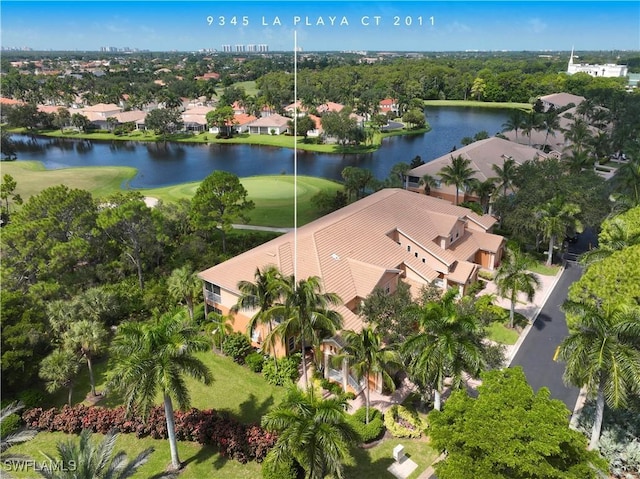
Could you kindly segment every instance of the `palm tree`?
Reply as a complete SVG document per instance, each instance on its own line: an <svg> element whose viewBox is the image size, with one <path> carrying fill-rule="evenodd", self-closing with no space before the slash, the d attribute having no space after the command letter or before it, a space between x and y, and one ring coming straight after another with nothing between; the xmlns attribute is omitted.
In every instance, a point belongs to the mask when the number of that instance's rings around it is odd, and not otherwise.
<svg viewBox="0 0 640 479"><path fill-rule="evenodd" d="M349 330L345 331L341 334L346 344L337 359L346 359L358 378L364 378L365 382L366 423L369 424L370 394L370 375L380 375L385 385L391 390L395 390L395 385L389 371L390 366L400 366L400 358L397 352L384 346L381 334L377 333L371 326L367 326L359 333Z"/></svg>
<svg viewBox="0 0 640 479"><path fill-rule="evenodd" d="M402 346L401 351L406 360L410 377L417 383L432 388L434 392L434 409L441 410L441 395L444 389L445 378L449 376L453 379L452 387L457 388L462 385L464 372L476 377L483 368L485 363L483 356L482 332L478 323L472 315L462 312L455 300L458 292L455 288L447 291L440 302L430 302L418 310L418 332L409 337Z"/></svg>
<svg viewBox="0 0 640 479"><path fill-rule="evenodd" d="M599 237L599 247L583 253L580 258L580 264L587 266L596 263L610 256L615 252L640 243L640 234L629 222L619 218L613 218L609 223L610 227L608 233L608 238L604 241L601 234Z"/></svg>
<svg viewBox="0 0 640 479"><path fill-rule="evenodd" d="M535 213L537 218L538 227L542 230L543 237L549 241L549 246L546 264L548 266L552 265L553 251L557 238L564 237L568 230L571 229L578 232L582 231L582 224L576 217L581 211L579 206L575 203L565 202L562 197L557 196L543 205L536 209Z"/></svg>
<svg viewBox="0 0 640 479"><path fill-rule="evenodd" d="M476 172L469 165L471 164L471 160L463 158L460 154L456 157L451 156L451 164L443 167L439 173L442 180L448 185L452 184L456 186L456 190L455 205L458 206L458 201L459 191L464 188L468 188L472 185L473 176Z"/></svg>
<svg viewBox="0 0 640 479"><path fill-rule="evenodd" d="M178 455L173 412L173 399L177 402L180 409L188 408L190 403L189 392L184 381L185 374L207 384L211 382L212 376L205 364L192 354L210 348L210 343L199 331L194 323L185 318L184 309L177 308L150 321L140 323L128 322L120 325L111 347L112 358L108 377L110 386L124 396L127 407L138 406L143 414L147 413L161 392L163 399L173 468L179 469L181 465Z"/></svg>
<svg viewBox="0 0 640 479"><path fill-rule="evenodd" d="M337 479L344 478L343 463L349 456L349 448L357 439L356 433L348 423L345 414L346 402L345 398L332 398L324 399L314 394L312 390L303 391L292 385L283 401L274 409L265 415L262 420L262 426L268 430L276 432L278 436L276 444L268 454L266 460L280 463L293 458L305 471L305 479L322 479L329 475Z"/></svg>
<svg viewBox="0 0 640 479"><path fill-rule="evenodd" d="M571 142L571 146L567 147L573 151L582 152L589 146L591 139L591 132L588 124L584 119L577 118L565 133L565 138Z"/></svg>
<svg viewBox="0 0 640 479"><path fill-rule="evenodd" d="M118 434L114 431L108 432L100 442L93 441L91 431L86 429L81 431L79 441L71 440L57 442L58 459L45 454L46 458L53 464L62 464L67 466L62 468L43 468L39 470L42 477L49 479L124 479L132 477L137 470L149 460L150 456L154 451L152 447L145 449L132 460L128 462L126 453L122 450L113 456L114 447ZM164 474L163 478L172 477ZM72 463L75 467L69 467Z"/></svg>
<svg viewBox="0 0 640 479"><path fill-rule="evenodd" d="M431 175L427 173L421 177L420 181L420 185L424 185L424 190L427 195L430 193L431 188L433 188L437 186L438 182L438 180Z"/></svg>
<svg viewBox="0 0 640 479"><path fill-rule="evenodd" d="M473 190L478 196L483 213L485 214L489 211L491 200L492 194L496 191L495 178L489 178L484 181L478 181L474 182L473 186Z"/></svg>
<svg viewBox="0 0 640 479"><path fill-rule="evenodd" d="M64 387L68 388L68 405L72 404L73 385L79 370L79 363L78 359L74 353L65 349L57 349L41 361L39 374L41 378L47 382L46 387L47 391L52 393Z"/></svg>
<svg viewBox="0 0 640 479"><path fill-rule="evenodd" d="M247 327L247 332L251 338L257 326L261 324L268 324L270 333L272 330L272 320L269 311L283 296L286 287L285 280L276 265L268 265L261 270L257 267L254 276L255 282L243 280L238 282L237 287L241 294L238 299L236 304L230 309L234 313L240 310L257 310L250 320Z"/></svg>
<svg viewBox="0 0 640 479"><path fill-rule="evenodd" d="M268 311L268 316L273 319L277 319L281 321L268 335L265 339L267 347L273 348L276 338L283 340L296 336L300 342L302 353L302 364L305 389L308 385L306 358L306 345L318 346L322 340L335 334L342 327L342 316L330 307L340 305L341 300L336 293L321 293L320 277L315 276L299 280L296 284L293 276L284 279L283 304L277 304Z"/></svg>
<svg viewBox="0 0 640 479"><path fill-rule="evenodd" d="M167 289L171 297L178 302L184 302L189 312L190 319L194 320L194 307L196 299L202 294L202 283L191 269L190 265L186 264L183 266L173 270L167 281Z"/></svg>
<svg viewBox="0 0 640 479"><path fill-rule="evenodd" d="M524 111L519 109L515 109L510 112L507 120L502 125L502 131L504 132L513 130L515 133L515 142L518 143L518 130L522 128L524 123Z"/></svg>
<svg viewBox="0 0 640 479"><path fill-rule="evenodd" d="M550 135L555 137L555 132L560 129L560 122L558 113L554 108L544 113L541 125L542 129L545 133L545 145L547 144L548 136Z"/></svg>
<svg viewBox="0 0 640 479"><path fill-rule="evenodd" d="M629 160L618 169L613 178L613 182L617 186L619 191L621 190L630 198L632 205L640 205L640 157L636 157L636 158Z"/></svg>
<svg viewBox="0 0 640 479"><path fill-rule="evenodd" d="M222 347L225 339L229 334L233 332L233 328L232 324L234 321L234 316L230 314L225 315L214 312L209 312L208 314L207 321L204 326L205 333L210 334L213 339L212 348L215 349L217 340L217 346L219 351L222 351Z"/></svg>
<svg viewBox="0 0 640 479"><path fill-rule="evenodd" d="M532 110L524 116L524 121L522 127L523 133L527 134L528 138L528 145L531 145L531 133L533 130L537 130L540 124L540 115L536 112Z"/></svg>
<svg viewBox="0 0 640 479"><path fill-rule="evenodd" d="M496 174L498 183L497 188L502 188L503 192L503 196L507 197L507 191L514 188L514 181L518 166L514 159L510 157L504 157L504 161L502 167L497 164L492 165L492 169Z"/></svg>
<svg viewBox="0 0 640 479"><path fill-rule="evenodd" d="M34 429L22 429L15 431L5 433L3 427L3 434L0 438L0 453L3 453L13 445L22 443L30 440L37 435L38 431ZM13 402L4 407L0 411L0 426L3 425L8 417L24 408L24 404L17 402ZM3 454L2 459L8 459Z"/></svg>
<svg viewBox="0 0 640 479"><path fill-rule="evenodd" d="M95 382L92 365L92 360L95 355L101 353L106 349L108 342L108 333L102 324L95 320L83 319L70 324L68 329L63 336L63 343L65 348L79 354L86 359L88 368L92 395L96 396Z"/></svg>
<svg viewBox="0 0 640 479"><path fill-rule="evenodd" d="M631 395L640 393L640 348L640 309L636 306L603 304L596 306L590 304L566 301L563 306L563 311L580 317L577 327L561 344L559 350L559 358L566 362L564 377L565 381L578 387L585 387L590 395L596 395L596 412L589 445L590 450L597 446L601 431L605 402L612 408L625 407Z"/></svg>
<svg viewBox="0 0 640 479"><path fill-rule="evenodd" d="M529 302L533 300L536 291L540 286L540 282L537 276L528 270L530 266L531 262L529 258L518 250L513 250L507 249L501 265L499 266L494 279L497 287L497 292L500 297L510 300L510 328L514 327L515 306L519 292L525 293Z"/></svg>

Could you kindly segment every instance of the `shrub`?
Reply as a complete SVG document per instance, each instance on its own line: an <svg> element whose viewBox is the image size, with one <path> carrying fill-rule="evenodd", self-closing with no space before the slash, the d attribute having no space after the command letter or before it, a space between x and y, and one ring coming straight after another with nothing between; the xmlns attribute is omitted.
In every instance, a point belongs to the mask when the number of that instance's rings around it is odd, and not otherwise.
<svg viewBox="0 0 640 479"><path fill-rule="evenodd" d="M266 361L263 366L263 374L266 380L272 385L281 386L294 382L299 377L299 368L301 360L301 355L298 353L276 360L277 368L273 361Z"/></svg>
<svg viewBox="0 0 640 479"><path fill-rule="evenodd" d="M347 416L348 421L356 432L361 442L366 443L373 441L379 438L383 435L385 429L382 412L374 408L369 408L369 423L366 425L366 407L361 407L352 415Z"/></svg>
<svg viewBox="0 0 640 479"><path fill-rule="evenodd" d="M293 458L289 456L279 462L277 462L268 457L262 464L262 479L296 479L300 477L301 472L305 472L302 469Z"/></svg>
<svg viewBox="0 0 640 479"><path fill-rule="evenodd" d="M245 357L245 362L249 369L254 372L259 373L262 371L265 359L263 355L257 352L253 352Z"/></svg>
<svg viewBox="0 0 640 479"><path fill-rule="evenodd" d="M22 420L19 414L14 413L5 417L0 424L0 437L3 438L16 431L20 428Z"/></svg>
<svg viewBox="0 0 640 479"><path fill-rule="evenodd" d="M18 400L23 404L26 409L32 408L37 406L43 402L45 398L44 394L40 390L34 389L28 389L19 393Z"/></svg>
<svg viewBox="0 0 640 479"><path fill-rule="evenodd" d="M341 396L339 395L343 394L343 389L341 385L335 382L325 378L320 379L320 386L321 384L322 388L336 395L337 396Z"/></svg>
<svg viewBox="0 0 640 479"><path fill-rule="evenodd" d="M223 343L222 348L224 354L232 358L237 364L244 364L246 356L251 353L253 349L247 336L239 332L234 332L226 337Z"/></svg>
<svg viewBox="0 0 640 479"><path fill-rule="evenodd" d="M478 273L478 277L485 280L491 281L494 279L494 275L492 272L485 270L480 270Z"/></svg>
<svg viewBox="0 0 640 479"><path fill-rule="evenodd" d="M416 438L420 437L425 426L416 413L411 411L405 407L400 405L392 405L386 412L384 416L384 424L388 431L395 437L404 438L402 437Z"/></svg>
<svg viewBox="0 0 640 479"><path fill-rule="evenodd" d="M211 444L218 448L223 455L243 463L253 460L261 462L275 443L277 437L256 425L245 425L223 413L213 410L203 410L191 409L187 411L175 411L176 438L181 441L193 441L202 444ZM167 439L166 421L163 406L152 407L144 421L139 415L128 416L124 407L120 406L114 409L77 405L72 407L66 406L60 410L35 408L27 411L22 415L27 427L41 430L54 431L77 434L84 429L103 434L116 427L121 433L135 433L138 438L150 436L155 439Z"/></svg>

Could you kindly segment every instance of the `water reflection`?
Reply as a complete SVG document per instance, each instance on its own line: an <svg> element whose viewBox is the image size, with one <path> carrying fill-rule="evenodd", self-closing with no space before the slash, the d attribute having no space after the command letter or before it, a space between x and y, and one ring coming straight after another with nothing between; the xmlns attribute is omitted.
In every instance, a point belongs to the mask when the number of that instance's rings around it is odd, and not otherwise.
<svg viewBox="0 0 640 479"><path fill-rule="evenodd" d="M190 144L178 143L83 140L52 138L35 138L25 135L13 135L19 160L40 160L48 169L82 166L129 166L137 169L138 173L129 185L134 188L149 188L201 180L215 170L229 171L241 177L268 174L294 174L294 150L267 146L251 145ZM432 128L428 134L390 137L384 140L382 147L373 153L345 155L298 151L298 174L342 181L341 172L346 166L356 166L370 169L376 179L382 180L388 176L393 165L399 162L409 163L417 154L426 162L461 147L460 140L466 136L474 136L479 130L487 130L491 136L500 131L509 114L505 111L463 108L427 108L427 118Z"/></svg>

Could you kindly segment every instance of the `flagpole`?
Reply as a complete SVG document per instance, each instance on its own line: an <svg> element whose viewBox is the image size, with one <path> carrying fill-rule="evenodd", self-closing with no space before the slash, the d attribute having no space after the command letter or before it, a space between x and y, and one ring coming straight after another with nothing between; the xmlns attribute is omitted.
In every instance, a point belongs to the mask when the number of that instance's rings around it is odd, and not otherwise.
<svg viewBox="0 0 640 479"><path fill-rule="evenodd" d="M294 284L297 284L297 121L298 117L297 104L297 49L298 51L297 42L297 31L294 29L294 106L294 115L295 115L293 124L294 126L294 179L294 256Z"/></svg>

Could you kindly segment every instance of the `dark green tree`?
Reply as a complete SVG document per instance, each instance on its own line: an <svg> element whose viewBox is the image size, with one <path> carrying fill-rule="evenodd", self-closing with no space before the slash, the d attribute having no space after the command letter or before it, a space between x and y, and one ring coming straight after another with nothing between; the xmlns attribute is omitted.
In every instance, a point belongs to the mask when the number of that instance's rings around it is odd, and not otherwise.
<svg viewBox="0 0 640 479"><path fill-rule="evenodd" d="M248 193L236 175L219 170L214 172L203 180L197 190L192 200L190 215L191 220L195 227L207 235L210 230L217 230L221 233L223 252L226 252L226 236L231 229L234 221L246 221L245 213L254 208L254 203L247 199Z"/></svg>
<svg viewBox="0 0 640 479"><path fill-rule="evenodd" d="M465 158L460 155L455 157L451 156L451 164L445 166L440 170L439 174L443 182L448 185L454 184L456 188L455 205L458 205L459 194L460 190L466 191L466 190L471 188L473 178L475 171L470 166L471 160Z"/></svg>
<svg viewBox="0 0 640 479"><path fill-rule="evenodd" d="M607 470L607 465L596 452L587 451L584 436L579 432L569 428L568 419L570 412L560 400L551 399L548 388L542 388L536 393L529 387L521 367L486 372L482 374L482 385L478 387L478 397L473 399L466 391L455 391L447 401L443 411L432 411L429 416L431 444L438 450L447 452L446 457L435 465L436 473L440 479L458 479L462 477L505 479L519 478L544 479L564 478L569 479L596 479Z"/></svg>
<svg viewBox="0 0 640 479"><path fill-rule="evenodd" d="M161 108L150 111L145 118L145 127L148 129L153 130L155 134L160 136L165 139L169 135L181 130L183 126L183 121L179 111L171 108Z"/></svg>

